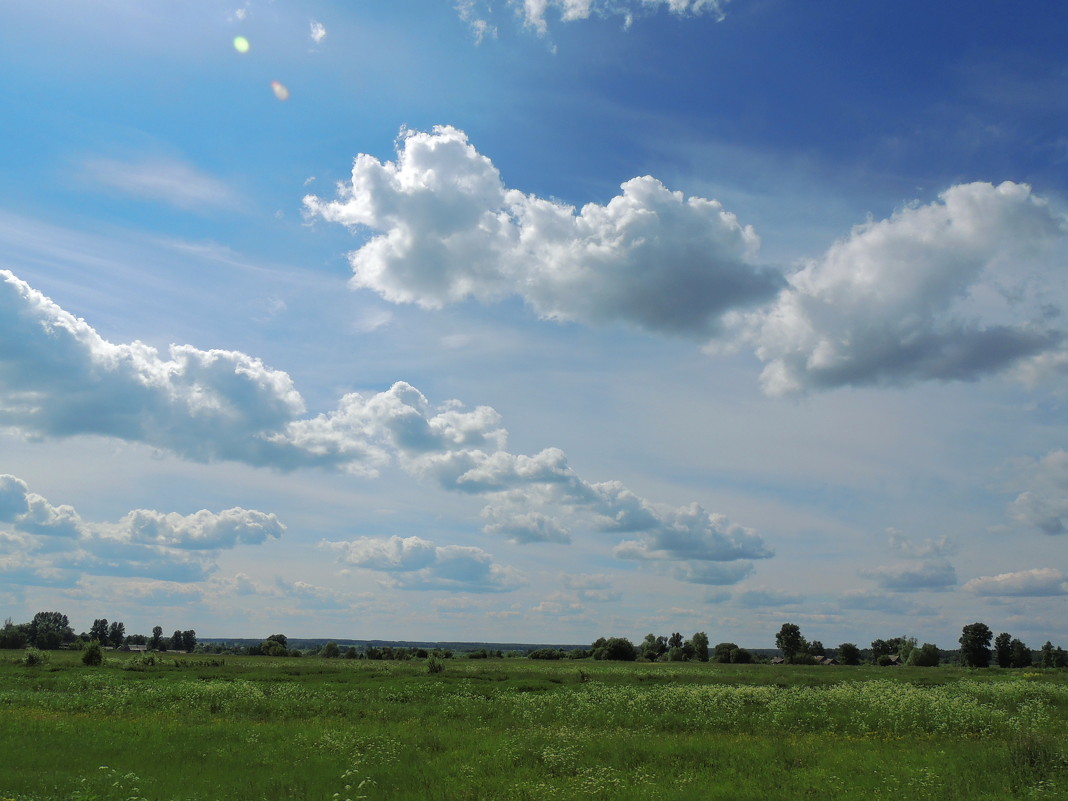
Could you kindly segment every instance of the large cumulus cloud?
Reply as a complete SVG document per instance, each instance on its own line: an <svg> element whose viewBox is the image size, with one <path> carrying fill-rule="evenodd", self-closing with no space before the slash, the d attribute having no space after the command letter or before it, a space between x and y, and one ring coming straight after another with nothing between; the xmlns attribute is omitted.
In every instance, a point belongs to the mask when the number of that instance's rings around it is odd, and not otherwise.
<svg viewBox="0 0 1068 801"><path fill-rule="evenodd" d="M748 337L765 366L761 380L767 393L779 395L846 385L899 385L925 380L969 380L1057 347L1063 336L1049 325L1053 313L1035 270L1053 243L1065 235L1064 220L1025 185L1008 182L997 185L979 182L951 187L932 204L909 206L887 219L865 223L794 274L773 305L748 316Z"/></svg>
<svg viewBox="0 0 1068 801"><path fill-rule="evenodd" d="M580 209L506 187L496 167L456 128L441 125L430 132L401 131L395 162L360 154L335 200L305 197L307 214L364 231L366 241L350 254L354 287L371 289L390 301L435 308L471 297L486 302L519 295L543 318L606 325L620 323L653 332L703 340L713 350L740 344L751 348L764 365L761 382L768 395L786 395L846 386L903 385L930 380L970 380L1011 368L1027 381L1067 371L1068 351L1059 318L1063 294L1056 272L1067 227L1064 215L1024 184L975 182L950 187L929 204L911 203L884 220L869 220L829 247L822 257L804 261L790 274L760 265L758 236L717 201L672 191L651 175L633 178L606 204L588 203Z"/></svg>
<svg viewBox="0 0 1068 801"><path fill-rule="evenodd" d="M717 201L675 193L651 176L633 178L605 205L590 203L580 209L506 188L496 167L470 144L462 130L440 125L431 132L401 131L395 162L383 162L363 153L354 160L351 183L340 186L338 199L304 198L309 215L377 232L350 256L355 286L372 289L390 301L434 308L470 297L490 302L513 294L523 297L541 317L604 324L619 322L650 330L696 337L714 336L724 312L769 299L782 283L781 276L754 263L758 239Z"/></svg>

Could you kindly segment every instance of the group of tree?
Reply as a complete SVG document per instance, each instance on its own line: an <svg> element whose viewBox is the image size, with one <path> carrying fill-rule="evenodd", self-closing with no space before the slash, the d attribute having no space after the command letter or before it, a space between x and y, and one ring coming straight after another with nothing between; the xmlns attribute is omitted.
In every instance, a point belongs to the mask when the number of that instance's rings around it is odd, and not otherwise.
<svg viewBox="0 0 1068 801"><path fill-rule="evenodd" d="M842 643L833 651L826 649L820 640L806 641L796 624L785 623L776 636L776 645L783 653L784 662L795 664L811 664L824 657L833 657L839 664L860 665L864 659L864 654L856 644L849 642ZM872 642L869 653L871 663L883 666L893 665L936 666L940 663L940 652L935 644L929 643L918 645L916 638L903 636L887 639L877 639Z"/></svg>
<svg viewBox="0 0 1068 801"><path fill-rule="evenodd" d="M89 643L96 642L100 647L118 648L129 645L144 645L151 650L176 650L189 652L195 649L197 643L196 634L194 630L175 631L171 638L163 638L161 627L155 626L151 639L141 634L127 634L124 623L120 621L109 622L106 618L95 619L89 631L76 635L70 625L67 616L57 612L38 612L29 623L16 624L8 617L0 631L0 649L16 649L32 647L42 650L54 650L60 648L84 649Z"/></svg>
<svg viewBox="0 0 1068 801"><path fill-rule="evenodd" d="M42 650L54 650L74 642L76 638L66 616L58 612L38 612L29 623L15 624L9 617L5 622L3 629L0 629L0 648L13 649L32 647Z"/></svg>
<svg viewBox="0 0 1068 801"><path fill-rule="evenodd" d="M1007 632L999 633L995 638L989 627L979 621L963 627L960 643L960 661L963 666L982 668L990 666L992 660L996 660L998 666L1004 668L1023 668L1035 665L1035 653L1020 640ZM1037 666L1043 668L1053 668L1068 667L1068 653L1061 647L1054 647L1048 639L1038 652ZM993 650L990 646L993 639Z"/></svg>
<svg viewBox="0 0 1068 801"><path fill-rule="evenodd" d="M710 660L709 641L707 634L703 632L697 632L689 639L684 639L680 632L676 632L667 637L656 635L652 633L647 634L638 650L639 659L652 662L657 661L697 661L706 662Z"/></svg>

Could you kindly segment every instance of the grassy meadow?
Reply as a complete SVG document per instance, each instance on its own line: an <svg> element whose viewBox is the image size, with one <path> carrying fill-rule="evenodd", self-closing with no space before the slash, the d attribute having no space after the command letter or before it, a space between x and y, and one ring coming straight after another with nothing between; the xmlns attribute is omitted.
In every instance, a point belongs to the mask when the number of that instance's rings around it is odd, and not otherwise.
<svg viewBox="0 0 1068 801"><path fill-rule="evenodd" d="M524 801L538 799L757 799L801 797L939 799L1068 799L1068 671L743 665L446 659L444 672L429 673L426 663L307 658L168 656L151 666L135 655L109 654L103 667L84 667L77 652L51 652L43 665L25 666L15 651L0 651L0 801L124 801L135 799L355 801L360 798Z"/></svg>

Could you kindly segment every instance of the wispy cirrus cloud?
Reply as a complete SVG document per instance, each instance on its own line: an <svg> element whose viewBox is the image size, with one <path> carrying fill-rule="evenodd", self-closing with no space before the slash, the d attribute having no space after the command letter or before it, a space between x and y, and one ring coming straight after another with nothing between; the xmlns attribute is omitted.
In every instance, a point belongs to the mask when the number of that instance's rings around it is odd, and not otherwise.
<svg viewBox="0 0 1068 801"><path fill-rule="evenodd" d="M82 162L79 176L88 183L146 200L161 202L184 210L208 213L222 209L230 210L242 208L243 201L227 183L182 160L168 157L145 157L140 159L124 160L109 158L92 158Z"/></svg>

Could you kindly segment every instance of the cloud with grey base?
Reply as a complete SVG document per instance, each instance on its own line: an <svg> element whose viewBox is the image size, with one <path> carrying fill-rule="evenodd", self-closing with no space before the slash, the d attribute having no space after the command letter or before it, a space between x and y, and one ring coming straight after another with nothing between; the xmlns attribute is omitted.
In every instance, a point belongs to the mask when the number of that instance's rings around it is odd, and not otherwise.
<svg viewBox="0 0 1068 801"><path fill-rule="evenodd" d="M388 586L408 590L436 590L452 592L495 593L512 591L527 584L526 578L516 569L495 562L490 554L480 548L456 545L439 546L427 540L413 536L404 538L393 536L380 538L364 537L347 541L323 541L320 546L335 553L340 563L378 572L384 574L382 581Z"/></svg>
<svg viewBox="0 0 1068 801"><path fill-rule="evenodd" d="M580 209L506 187L496 167L456 128L441 125L428 132L401 130L394 162L359 153L335 200L309 195L304 200L307 216L346 225L365 234L365 241L350 254L353 288L373 290L387 300L432 309L471 298L487 303L518 295L542 318L601 326L616 324L703 341L710 352L746 346L765 364L760 380L767 395L782 396L847 386L906 385L927 381L968 381L1010 369L1026 382L1061 373L1068 357L1064 332L1054 325L1058 306L1068 300L1053 291L1068 229L1064 215L1025 184L976 182L951 186L929 204L911 203L884 220L869 220L789 274L760 264L758 234L717 201L671 191L653 176L634 177L606 204L588 203Z"/></svg>
<svg viewBox="0 0 1068 801"><path fill-rule="evenodd" d="M1068 595L1068 575L1056 568L1036 568L1034 569L973 578L964 584L963 590L982 596L1041 597L1063 596Z"/></svg>
<svg viewBox="0 0 1068 801"><path fill-rule="evenodd" d="M339 186L338 198L328 201L310 194L304 201L307 215L375 233L350 256L354 287L373 290L391 302L437 308L469 298L489 302L520 295L542 318L606 325L620 323L652 331L699 338L716 336L724 313L771 299L784 282L780 274L754 262L758 239L717 201L675 193L651 176L633 178L621 185L621 193L604 205L589 203L580 209L506 188L496 166L470 144L462 130L442 125L429 132L401 131L396 161L382 162L364 153L355 158L350 183Z"/></svg>
<svg viewBox="0 0 1068 801"><path fill-rule="evenodd" d="M435 406L416 388L402 381L381 392L345 394L334 409L310 417L290 376L240 352L171 345L166 356L144 343L115 344L10 273L0 270L0 423L28 436L60 438L89 434L139 442L200 462L231 461L283 470L314 467L372 477L385 465L396 464L415 477L449 491L489 498L487 530L519 543L569 541L576 531L631 535L616 552L622 558L664 561L680 560L725 561L768 558L772 554L759 535L695 504L679 508L653 503L616 481L590 482L575 473L562 449L550 447L532 455L507 452L507 432L498 413L487 405L468 408L454 400ZM36 510L25 522L59 532L65 512L58 508ZM165 531L167 526L146 513L127 522L142 532ZM23 503L18 491L0 486L0 509ZM202 532L206 548L212 547L211 534Z"/></svg>
<svg viewBox="0 0 1068 801"><path fill-rule="evenodd" d="M282 536L286 528L275 515L236 507L217 513L203 510L187 515L137 508L113 523L85 521L70 505L53 506L47 499L30 491L25 482L12 475L0 475L0 532L8 531L0 539L0 574L15 583L44 583L70 586L85 575L152 578L180 582L202 581L214 571L217 553L243 545L259 545Z"/></svg>

